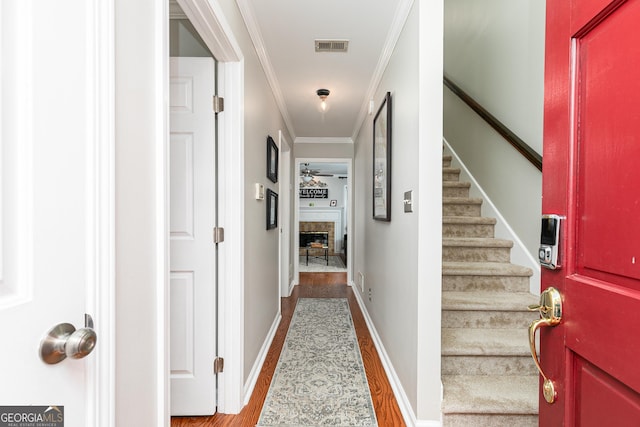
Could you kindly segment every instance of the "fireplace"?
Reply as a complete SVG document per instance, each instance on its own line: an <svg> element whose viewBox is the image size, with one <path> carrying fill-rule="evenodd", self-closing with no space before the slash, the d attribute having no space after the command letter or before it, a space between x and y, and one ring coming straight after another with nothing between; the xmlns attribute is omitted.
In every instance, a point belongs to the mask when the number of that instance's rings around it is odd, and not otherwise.
<svg viewBox="0 0 640 427"><path fill-rule="evenodd" d="M320 243L324 246L328 246L328 241L329 233L326 231L300 231L299 236L300 247L303 248L311 245L311 243Z"/></svg>
<svg viewBox="0 0 640 427"><path fill-rule="evenodd" d="M319 243L323 243L323 245L328 246L328 251L329 255L335 255L335 239L334 222L311 222L301 221L299 231L299 244L300 248L304 248L308 245L306 243L314 242L317 238Z"/></svg>

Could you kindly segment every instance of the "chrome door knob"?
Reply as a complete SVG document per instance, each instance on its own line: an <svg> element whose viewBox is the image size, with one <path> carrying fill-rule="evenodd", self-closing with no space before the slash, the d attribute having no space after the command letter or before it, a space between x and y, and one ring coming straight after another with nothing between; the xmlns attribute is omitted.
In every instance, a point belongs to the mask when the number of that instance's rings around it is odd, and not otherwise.
<svg viewBox="0 0 640 427"><path fill-rule="evenodd" d="M40 356L43 361L48 364L56 364L67 358L80 359L85 357L92 352L96 344L97 336L93 327L93 322L90 315L85 315L85 327L78 330L72 325L68 323L61 323L52 328L43 339L40 344Z"/></svg>
<svg viewBox="0 0 640 427"><path fill-rule="evenodd" d="M79 359L83 358L92 352L96 344L97 337L95 331L90 328L82 328L72 333L66 341L65 350L66 357L69 357L75 359Z"/></svg>

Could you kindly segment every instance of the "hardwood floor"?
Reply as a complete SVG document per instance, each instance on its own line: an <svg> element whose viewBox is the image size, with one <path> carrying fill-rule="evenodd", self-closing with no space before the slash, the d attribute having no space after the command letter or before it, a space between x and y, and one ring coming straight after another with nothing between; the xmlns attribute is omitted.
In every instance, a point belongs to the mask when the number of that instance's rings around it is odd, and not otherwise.
<svg viewBox="0 0 640 427"><path fill-rule="evenodd" d="M384 427L405 426L400 410L364 319L352 290L346 283L346 273L300 273L300 285L295 287L291 296L282 300L282 319L266 358L249 403L238 415L217 414L209 417L172 417L171 427L255 426L258 420L286 335L293 313L298 298L344 298L348 299L364 365L379 426Z"/></svg>

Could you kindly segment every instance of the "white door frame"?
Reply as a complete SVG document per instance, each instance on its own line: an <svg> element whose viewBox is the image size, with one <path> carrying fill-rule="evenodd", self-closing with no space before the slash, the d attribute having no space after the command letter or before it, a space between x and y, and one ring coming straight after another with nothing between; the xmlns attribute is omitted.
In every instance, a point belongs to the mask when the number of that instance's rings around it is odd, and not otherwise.
<svg viewBox="0 0 640 427"><path fill-rule="evenodd" d="M352 201L352 193L353 159L349 158L295 158L295 176L297 177L302 163L343 163L347 164L347 184L348 192L347 197L348 201L347 214L347 227L348 233L352 233L353 228L352 225L353 212ZM297 255L299 246L299 226L300 198L298 197L300 188L300 179L295 179L295 185L294 198L295 202L294 207L294 247ZM353 243L349 243L347 249L347 284L353 283L352 267L353 261L352 250L353 252ZM294 263L294 276L295 284L299 284L299 264L297 256Z"/></svg>
<svg viewBox="0 0 640 427"><path fill-rule="evenodd" d="M279 222L280 235L279 244L279 271L280 297L288 297L292 289L290 277L291 253L291 230L290 226L291 222L291 170L290 166L291 154L291 148L282 131L279 130L278 146L280 147L279 172Z"/></svg>
<svg viewBox="0 0 640 427"><path fill-rule="evenodd" d="M218 93L225 98L225 111L218 117L218 210L218 225L225 228L225 242L218 246L218 354L225 359L224 372L218 377L218 412L232 414L239 413L243 405L244 321L244 164L244 118L242 112L244 108L244 65L242 52L226 20L222 9L216 0L177 0L188 18L218 62ZM169 301L164 301L164 319L169 317ZM169 36L165 32L164 37L167 52ZM168 209L168 192L165 196L166 209ZM165 183L169 179L165 173ZM164 365L169 365L166 359Z"/></svg>

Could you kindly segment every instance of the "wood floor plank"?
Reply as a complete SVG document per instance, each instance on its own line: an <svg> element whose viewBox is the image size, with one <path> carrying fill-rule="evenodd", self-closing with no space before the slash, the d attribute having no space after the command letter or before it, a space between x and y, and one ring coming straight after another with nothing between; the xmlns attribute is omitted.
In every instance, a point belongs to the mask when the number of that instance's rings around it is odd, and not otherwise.
<svg viewBox="0 0 640 427"><path fill-rule="evenodd" d="M267 355L249 403L238 415L217 414L209 417L172 417L171 427L253 427L257 422L280 355L298 298L344 298L348 299L355 328L377 418L380 427L401 427L405 425L398 405L362 313L351 288L346 285L346 273L300 273L300 285L295 287L290 297L282 299L282 319Z"/></svg>

